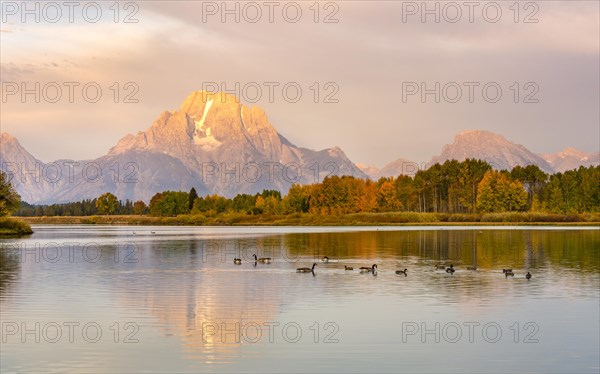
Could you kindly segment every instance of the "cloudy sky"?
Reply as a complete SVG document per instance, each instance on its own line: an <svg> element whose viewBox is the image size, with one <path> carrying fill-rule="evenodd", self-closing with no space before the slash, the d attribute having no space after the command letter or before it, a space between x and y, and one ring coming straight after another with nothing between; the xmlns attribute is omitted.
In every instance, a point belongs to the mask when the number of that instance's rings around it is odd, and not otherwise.
<svg viewBox="0 0 600 374"><path fill-rule="evenodd" d="M216 82L233 91L239 83L242 102L263 107L277 130L295 144L315 149L339 145L353 161L381 166L397 157L426 162L461 130L482 129L497 132L537 153L553 153L569 146L588 151L600 150L599 107L599 1L551 1L523 2L516 8L512 1L476 2L472 9L459 3L429 1L427 10L419 2L364 1L316 2L227 2L229 14L220 2L178 1L150 1L120 2L117 12L114 2L82 3L71 9L59 2L58 9L38 2L27 2L32 14L27 14L19 2L2 1L0 63L2 87L1 130L15 135L28 150L45 162L61 158L88 159L101 156L124 135L147 129L163 110L176 110L188 94ZM35 90L35 82L40 82L40 103L36 103L34 94L21 95L23 88ZM421 97L422 88L435 92L439 82L439 102L433 92ZM256 100L256 86L261 87L262 96ZM298 86L303 93L294 103ZM96 89L100 88L103 95L96 100ZM273 86L273 96L269 98L269 85Z"/></svg>

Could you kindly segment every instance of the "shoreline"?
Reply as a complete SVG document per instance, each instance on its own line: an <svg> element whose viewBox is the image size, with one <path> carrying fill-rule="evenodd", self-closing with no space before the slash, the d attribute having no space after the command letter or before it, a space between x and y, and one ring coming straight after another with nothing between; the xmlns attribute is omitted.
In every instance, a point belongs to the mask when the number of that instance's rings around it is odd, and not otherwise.
<svg viewBox="0 0 600 374"><path fill-rule="evenodd" d="M226 214L209 217L198 215L182 215L174 217L157 217L141 215L77 216L62 216L18 217L18 219L28 224L39 225L115 225L138 226L437 226L441 225L446 226L585 226L600 227L600 214L572 215L518 214L466 215L439 214L433 213L358 213L343 215L325 215L299 214L278 216L274 215L270 216L231 214Z"/></svg>
<svg viewBox="0 0 600 374"><path fill-rule="evenodd" d="M20 218L8 217L0 217L0 238L22 237L23 236L31 235L33 232L29 224L24 220Z"/></svg>

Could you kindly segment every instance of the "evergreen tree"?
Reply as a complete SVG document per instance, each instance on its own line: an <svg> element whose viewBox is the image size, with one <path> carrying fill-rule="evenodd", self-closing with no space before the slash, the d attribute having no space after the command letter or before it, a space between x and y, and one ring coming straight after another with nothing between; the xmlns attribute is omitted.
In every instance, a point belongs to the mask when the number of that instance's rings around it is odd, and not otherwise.
<svg viewBox="0 0 600 374"><path fill-rule="evenodd" d="M193 187L192 187L189 193L188 204L188 212L189 212L193 209L195 201L198 197L198 195L196 189Z"/></svg>

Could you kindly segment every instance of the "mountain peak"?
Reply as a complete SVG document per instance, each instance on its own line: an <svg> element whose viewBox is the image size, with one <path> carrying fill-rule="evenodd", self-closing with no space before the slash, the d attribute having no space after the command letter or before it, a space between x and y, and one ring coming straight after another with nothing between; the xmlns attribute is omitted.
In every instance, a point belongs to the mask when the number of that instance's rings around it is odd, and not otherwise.
<svg viewBox="0 0 600 374"><path fill-rule="evenodd" d="M505 169L509 170L518 165L524 166L532 164L538 165L541 169L547 172L553 172L553 169L546 160L530 151L522 145L511 142L501 135L489 131L481 130L470 130L461 132L456 135L452 144L448 144L443 147L441 155L433 157L429 163L429 165L440 163L453 159L460 161L470 158L485 160L495 169Z"/></svg>
<svg viewBox="0 0 600 374"><path fill-rule="evenodd" d="M328 150L328 153L332 156L339 156L344 155L345 157L345 154L342 149L338 146L334 146Z"/></svg>
<svg viewBox="0 0 600 374"><path fill-rule="evenodd" d="M34 159L34 157L27 152L20 143L17 138L6 132L2 132L0 135L0 159L12 159L7 155L18 153L22 154L26 154L28 158Z"/></svg>
<svg viewBox="0 0 600 374"><path fill-rule="evenodd" d="M456 137L472 135L489 134L495 135L495 134L486 130L463 130L456 135Z"/></svg>
<svg viewBox="0 0 600 374"><path fill-rule="evenodd" d="M580 166L594 166L600 164L600 152L593 153L589 153L570 147L568 147L558 153L540 155L550 164L551 164L555 171L560 172L577 168Z"/></svg>
<svg viewBox="0 0 600 374"><path fill-rule="evenodd" d="M18 144L18 140L7 132L1 132L0 135L0 141L3 142L17 142Z"/></svg>
<svg viewBox="0 0 600 374"><path fill-rule="evenodd" d="M172 111L165 111L154 122L149 129L136 135L128 135L121 139L117 145L110 150L112 154L143 148L165 153L180 159L197 158L198 152L216 152L224 147L226 152L239 152L243 144L250 143L254 149L259 149L278 159L278 153L281 147L281 142L275 129L270 125L266 113L261 108L254 106L249 108L239 102L236 96L219 92L195 91L186 97L179 109Z"/></svg>
<svg viewBox="0 0 600 374"><path fill-rule="evenodd" d="M239 102L236 96L219 92L196 91L187 96L180 107L174 111L163 112L146 131L133 135L126 135L108 154L114 156L140 151L163 154L181 161L191 173L203 178L203 173L211 173L204 183L210 192L233 197L236 193L258 192L265 188L286 191L292 182L314 183L316 178L308 179L316 174L309 167L319 171L319 178L323 178L328 172L321 172L326 165L333 162L338 165L338 174L364 177L363 173L351 162L339 147L316 151L297 147L279 134L271 124L264 110L257 106L249 107ZM301 165L301 179L296 180L287 176L268 177L274 170L260 170L260 182L252 182L252 175L243 175L257 171L255 166L268 167L275 164L288 165ZM224 175L215 175L217 166L224 169ZM234 181L226 175L235 175ZM315 162L322 165L315 169ZM235 176L237 168L242 172Z"/></svg>
<svg viewBox="0 0 600 374"><path fill-rule="evenodd" d="M456 142L470 139L485 140L501 141L508 142L508 141L504 136L485 130L467 130L460 132L455 136L454 141Z"/></svg>
<svg viewBox="0 0 600 374"><path fill-rule="evenodd" d="M211 106L220 104L225 105L232 105L238 108L241 104L237 97L223 92L219 92L195 91L188 95L178 110L188 114L191 116L197 116L203 113L207 104Z"/></svg>
<svg viewBox="0 0 600 374"><path fill-rule="evenodd" d="M380 169L374 165L371 164L361 163L360 162L355 164L356 166L368 176L371 177L377 173L378 173Z"/></svg>
<svg viewBox="0 0 600 374"><path fill-rule="evenodd" d="M559 155L566 157L571 156L579 158L582 160L588 159L589 155L589 154L580 150L576 149L572 147L568 147L563 150L563 151L559 152Z"/></svg>
<svg viewBox="0 0 600 374"><path fill-rule="evenodd" d="M380 169L375 166L371 165L367 165L363 163L358 163L355 165L359 168L373 180L378 180L383 177L387 178L392 177L397 177L401 175L414 175L419 169L419 165L412 161L402 158L390 162Z"/></svg>

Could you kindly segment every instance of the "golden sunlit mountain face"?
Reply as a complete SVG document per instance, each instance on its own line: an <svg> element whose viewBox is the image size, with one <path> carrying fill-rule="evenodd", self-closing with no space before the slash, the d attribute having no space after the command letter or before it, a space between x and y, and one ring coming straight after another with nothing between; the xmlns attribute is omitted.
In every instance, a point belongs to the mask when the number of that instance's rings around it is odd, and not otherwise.
<svg viewBox="0 0 600 374"><path fill-rule="evenodd" d="M125 134L142 131L163 111L179 107L182 99L194 91L227 92L248 106L261 106L279 131L293 142L314 149L341 146L352 160L381 167L400 157L419 163L426 162L454 135L466 129L481 129L501 134L539 153L553 153L570 146L588 152L597 152L598 124L598 10L595 3L584 1L486 5L438 4L427 10L420 2L344 2L283 3L265 7L263 3L235 3L227 10L218 2L152 2L120 2L70 8L58 3L58 8L40 3L38 10L23 16L21 2L3 2L1 69L3 85L2 131L11 133L45 162L60 159L91 159L102 155ZM43 130L61 134L64 143L50 144L35 136ZM494 102L497 87L503 92L498 102ZM550 128L554 137L539 137ZM94 102L99 87L102 95Z"/></svg>

